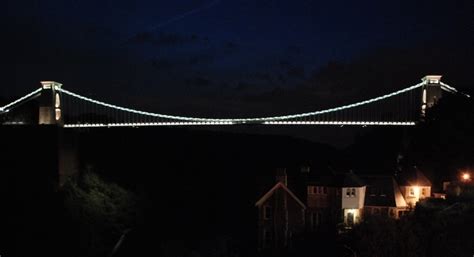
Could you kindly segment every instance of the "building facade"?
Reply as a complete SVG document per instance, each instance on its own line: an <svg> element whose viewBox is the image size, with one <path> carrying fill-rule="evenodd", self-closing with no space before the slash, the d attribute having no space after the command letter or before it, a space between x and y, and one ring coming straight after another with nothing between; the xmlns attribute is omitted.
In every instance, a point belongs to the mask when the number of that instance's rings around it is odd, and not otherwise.
<svg viewBox="0 0 474 257"><path fill-rule="evenodd" d="M297 235L306 232L330 231L327 229L336 228L346 230L351 228L366 217L373 216L383 216L397 219L411 211L418 201L431 196L431 183L422 172L416 169L405 172L402 176L396 177L388 175L381 175L359 176L351 172L307 176L305 195L297 196L294 192L300 192L295 189L293 191L288 188L286 170L281 169L277 171L276 184L262 196L255 204L258 209L258 241L260 249L267 249L284 248L290 246L293 238ZM307 199L305 203L300 199Z"/></svg>
<svg viewBox="0 0 474 257"><path fill-rule="evenodd" d="M255 205L258 209L258 241L259 249L274 249L285 248L291 245L292 239L297 235L302 233L305 228L305 216L306 206L287 186L286 171L281 169L277 173L277 180L275 185L257 201Z"/></svg>

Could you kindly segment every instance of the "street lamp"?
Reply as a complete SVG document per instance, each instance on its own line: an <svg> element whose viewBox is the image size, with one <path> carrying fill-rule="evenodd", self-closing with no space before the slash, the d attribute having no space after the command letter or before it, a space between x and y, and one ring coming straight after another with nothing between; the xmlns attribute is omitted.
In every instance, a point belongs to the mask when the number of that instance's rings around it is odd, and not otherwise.
<svg viewBox="0 0 474 257"><path fill-rule="evenodd" d="M464 172L461 177L462 179L462 181L467 182L471 180L471 178L470 173L466 172Z"/></svg>

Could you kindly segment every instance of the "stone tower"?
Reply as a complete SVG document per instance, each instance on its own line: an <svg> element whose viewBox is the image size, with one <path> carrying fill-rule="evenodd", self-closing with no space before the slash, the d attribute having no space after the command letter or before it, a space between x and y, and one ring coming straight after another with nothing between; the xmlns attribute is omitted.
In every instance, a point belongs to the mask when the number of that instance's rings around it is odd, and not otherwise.
<svg viewBox="0 0 474 257"><path fill-rule="evenodd" d="M430 108L436 104L442 96L442 91L441 87L440 80L442 76L440 75L428 75L424 77L423 76L422 81L426 83L424 84L422 88L422 98L421 115L423 118L426 114L426 109Z"/></svg>
<svg viewBox="0 0 474 257"><path fill-rule="evenodd" d="M61 94L59 90L57 90L61 88L62 84L52 81L41 81L42 86L43 90L39 99L40 104L39 107L39 118L38 125L56 125L63 126L63 116L61 106Z"/></svg>

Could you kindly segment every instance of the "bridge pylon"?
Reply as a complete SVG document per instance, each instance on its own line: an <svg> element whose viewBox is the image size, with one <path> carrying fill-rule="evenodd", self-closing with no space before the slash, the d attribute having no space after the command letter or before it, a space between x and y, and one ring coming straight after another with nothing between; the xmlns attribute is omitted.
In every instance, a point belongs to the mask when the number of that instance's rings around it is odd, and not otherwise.
<svg viewBox="0 0 474 257"><path fill-rule="evenodd" d="M63 126L63 116L61 102L61 93L59 90L63 84L53 81L41 81L42 87L41 95L39 98L40 105L39 106L39 116L38 125L56 125Z"/></svg>
<svg viewBox="0 0 474 257"><path fill-rule="evenodd" d="M422 99L421 104L422 102L421 111L421 118L425 117L426 113L426 110L430 108L436 104L442 96L441 79L442 75L427 75L421 79L424 83L424 84L422 88Z"/></svg>

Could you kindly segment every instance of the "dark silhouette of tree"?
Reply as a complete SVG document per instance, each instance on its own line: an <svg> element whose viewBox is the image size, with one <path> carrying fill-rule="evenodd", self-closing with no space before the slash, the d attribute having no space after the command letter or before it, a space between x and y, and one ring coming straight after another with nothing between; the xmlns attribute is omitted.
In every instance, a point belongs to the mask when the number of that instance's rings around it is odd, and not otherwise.
<svg viewBox="0 0 474 257"><path fill-rule="evenodd" d="M132 192L128 191L114 183L107 182L93 172L85 172L77 181L71 180L64 186L65 198L65 205L72 220L78 230L79 234L80 247L79 252L85 253L88 256L104 256L110 252L123 232L133 227L136 223L139 207L138 209L136 197Z"/></svg>

